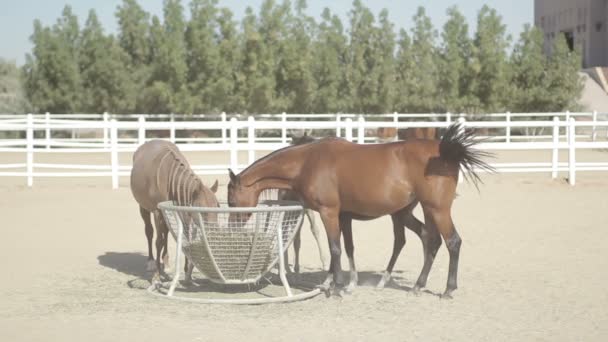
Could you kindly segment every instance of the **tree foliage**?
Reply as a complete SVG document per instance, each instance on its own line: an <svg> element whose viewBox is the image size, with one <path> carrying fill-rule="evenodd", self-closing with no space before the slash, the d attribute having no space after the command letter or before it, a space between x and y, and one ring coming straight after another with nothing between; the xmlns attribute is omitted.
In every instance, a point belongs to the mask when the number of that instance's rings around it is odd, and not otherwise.
<svg viewBox="0 0 608 342"><path fill-rule="evenodd" d="M163 18L151 15L135 0L123 0L116 10L118 29L115 36L105 32L93 10L82 26L68 5L55 24L47 27L35 20L32 38L33 46L22 69L22 87L8 87L23 90L34 111L42 112L187 113L275 113L279 112L302 113L348 112L361 113L416 112L454 112L485 113L499 111L551 111L575 109L581 90L579 75L580 55L575 51L570 51L562 38L557 39L548 58L542 51L543 37L537 29L527 26L512 49L502 18L494 9L484 5L478 13L476 29L472 31L456 6L447 10L447 21L438 34L424 8L420 7L406 30L396 31L386 9L375 14L360 0L354 0L346 23L326 8L318 20L308 14L305 0L264 0L259 10L248 8L240 22L217 0L163 0ZM6 67L2 63L0 87L6 87ZM12 111L23 111L27 106L11 104Z"/></svg>

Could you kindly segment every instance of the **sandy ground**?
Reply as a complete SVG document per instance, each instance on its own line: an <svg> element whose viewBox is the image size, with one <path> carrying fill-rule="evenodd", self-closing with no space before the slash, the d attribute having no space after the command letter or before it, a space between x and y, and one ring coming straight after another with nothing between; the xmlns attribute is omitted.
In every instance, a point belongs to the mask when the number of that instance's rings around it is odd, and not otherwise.
<svg viewBox="0 0 608 342"><path fill-rule="evenodd" d="M381 291L373 288L391 255L392 231L389 218L354 223L355 254L360 274L360 285L353 294L340 299L321 296L303 302L257 306L214 306L170 301L150 296L145 290L148 275L144 272L146 243L141 220L128 186L128 178L122 178L120 190L110 190L110 179L36 179L34 188L24 188L24 179L0 178L0 211L3 231L0 252L0 335L1 341L156 341L173 339L184 341L253 340L335 341L392 340L457 341L608 341L608 233L608 179L605 173L578 173L576 187L569 187L564 180L551 181L547 174L483 176L486 183L479 194L472 186L461 184L452 214L463 240L460 260L459 287L452 300L440 300L437 295L444 290L447 276L448 254L444 245L440 250L429 278L427 293L416 296L407 291L415 282L422 265L421 243L413 233L407 232L408 242L396 266L396 283ZM314 281L324 276L308 225L304 225L302 254L303 276ZM220 177L220 196L225 197L226 177ZM189 156L201 164L208 156ZM58 156L41 157L56 160ZM344 255L342 265L348 266Z"/></svg>

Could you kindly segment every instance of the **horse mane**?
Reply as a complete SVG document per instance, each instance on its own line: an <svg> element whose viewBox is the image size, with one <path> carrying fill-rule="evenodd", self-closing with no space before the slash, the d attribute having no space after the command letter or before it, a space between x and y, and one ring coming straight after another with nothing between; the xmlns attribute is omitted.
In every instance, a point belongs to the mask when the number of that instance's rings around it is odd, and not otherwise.
<svg viewBox="0 0 608 342"><path fill-rule="evenodd" d="M169 199L174 202L179 206L191 206L194 200L194 195L201 190L203 184L199 177L197 176L179 152L172 148L166 146L166 151L161 158L156 173L156 184L158 189L161 189L160 184L160 172L163 164L168 160L171 162L167 181L166 191Z"/></svg>

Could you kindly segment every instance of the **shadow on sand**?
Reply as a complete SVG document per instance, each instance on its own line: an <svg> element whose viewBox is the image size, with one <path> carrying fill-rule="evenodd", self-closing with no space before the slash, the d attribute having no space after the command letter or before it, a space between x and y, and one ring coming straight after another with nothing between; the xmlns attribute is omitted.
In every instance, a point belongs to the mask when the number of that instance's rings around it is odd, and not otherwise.
<svg viewBox="0 0 608 342"><path fill-rule="evenodd" d="M106 252L106 253L97 257L99 265L115 270L124 274L137 277L143 279L147 279L148 275L146 271L146 267L147 257L139 253L125 252Z"/></svg>
<svg viewBox="0 0 608 342"><path fill-rule="evenodd" d="M152 273L145 270L147 260L147 256L132 252L108 252L97 257L99 264L103 266L136 278L128 281L127 285L132 288L146 288L149 284ZM280 285L280 281L275 268L272 272L267 274L256 284L226 286L222 284L217 284L201 277L202 275L195 270L193 277L194 286L184 286L181 291L190 292L218 292L227 294L253 291L258 292L270 285ZM307 291L324 281L328 272L323 270L304 269L299 275L288 273L288 280L292 288ZM382 278L382 273L367 271L358 272L358 287L375 287ZM399 276L402 272L394 271L391 280L384 286L387 288L412 292L411 281ZM440 296L440 294L423 289L423 293ZM344 271L344 280L347 284L349 280L349 273ZM181 280L181 285L185 285Z"/></svg>

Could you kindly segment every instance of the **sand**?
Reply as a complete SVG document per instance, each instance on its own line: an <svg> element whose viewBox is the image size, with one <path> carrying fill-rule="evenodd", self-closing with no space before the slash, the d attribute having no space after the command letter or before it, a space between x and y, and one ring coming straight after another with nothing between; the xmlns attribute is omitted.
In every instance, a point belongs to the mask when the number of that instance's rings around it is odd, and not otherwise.
<svg viewBox="0 0 608 342"><path fill-rule="evenodd" d="M24 179L0 178L0 211L3 231L0 253L0 341L233 341L237 340L264 341L366 341L370 340L397 341L604 341L608 340L608 178L604 172L577 174L577 186L571 187L562 179L553 182L547 174L486 175L480 194L471 185L461 184L453 211L453 217L463 241L460 260L459 287L452 300L439 299L447 280L448 255L445 245L440 249L428 281L427 292L417 296L408 291L418 276L423 260L420 241L412 232L406 232L408 242L395 268L395 284L381 291L374 288L390 256L392 245L392 231L389 217L354 224L355 255L360 274L360 285L353 294L341 298L327 298L322 295L303 302L254 306L216 306L177 302L151 296L145 290L148 276L145 272L146 246L143 225L128 186L128 178L122 178L120 190L110 190L110 179L37 179L34 188L23 187ZM305 224L302 245L303 276L316 281L324 276L311 233ZM225 196L226 177L220 177L220 195ZM344 254L342 266L348 265Z"/></svg>

